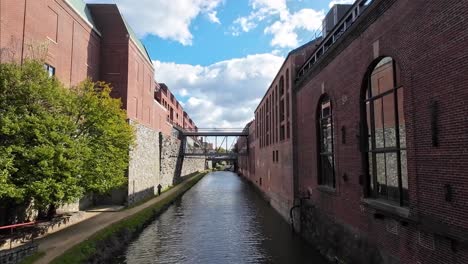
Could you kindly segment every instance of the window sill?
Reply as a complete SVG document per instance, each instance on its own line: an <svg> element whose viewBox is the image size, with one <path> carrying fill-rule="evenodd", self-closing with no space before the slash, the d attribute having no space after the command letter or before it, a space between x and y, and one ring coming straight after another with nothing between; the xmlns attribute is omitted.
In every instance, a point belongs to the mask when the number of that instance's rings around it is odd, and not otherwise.
<svg viewBox="0 0 468 264"><path fill-rule="evenodd" d="M326 185L319 185L317 188L317 190L321 192L326 193L333 195L337 195L337 193L336 188L331 187Z"/></svg>
<svg viewBox="0 0 468 264"><path fill-rule="evenodd" d="M410 217L410 212L409 208L399 206L388 202L383 200L373 199L368 198L366 199L362 199L361 202L362 203L367 206L374 209L379 213L388 216L395 217L399 218L403 220L411 221L415 220Z"/></svg>

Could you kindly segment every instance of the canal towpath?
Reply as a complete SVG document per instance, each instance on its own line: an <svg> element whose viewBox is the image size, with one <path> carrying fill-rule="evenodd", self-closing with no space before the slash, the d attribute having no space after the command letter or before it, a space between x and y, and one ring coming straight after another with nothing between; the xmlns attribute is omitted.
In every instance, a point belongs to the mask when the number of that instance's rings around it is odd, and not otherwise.
<svg viewBox="0 0 468 264"><path fill-rule="evenodd" d="M175 186L171 189L154 198L134 207L119 211L110 211L102 212L84 221L42 238L37 241L38 245L38 251L46 254L39 259L34 263L41 264L49 263L54 259L62 254L69 249L91 237L95 233L109 226L135 214L158 203L166 197L176 192L192 182L198 175L194 175Z"/></svg>

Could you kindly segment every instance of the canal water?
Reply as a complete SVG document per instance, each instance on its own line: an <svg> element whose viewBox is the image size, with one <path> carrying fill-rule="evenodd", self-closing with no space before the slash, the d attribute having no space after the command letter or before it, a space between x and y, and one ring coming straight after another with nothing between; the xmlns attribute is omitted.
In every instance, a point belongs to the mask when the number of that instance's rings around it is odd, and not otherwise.
<svg viewBox="0 0 468 264"><path fill-rule="evenodd" d="M205 264L212 263L217 264L230 263L279 263L292 264L296 263L325 264L326 262L313 248L291 232L289 224L284 221L279 214L270 207L252 187L234 173L228 172L212 172L205 177L171 206L143 231L136 240L132 242L120 258L121 263L135 264L152 263L201 263Z"/></svg>

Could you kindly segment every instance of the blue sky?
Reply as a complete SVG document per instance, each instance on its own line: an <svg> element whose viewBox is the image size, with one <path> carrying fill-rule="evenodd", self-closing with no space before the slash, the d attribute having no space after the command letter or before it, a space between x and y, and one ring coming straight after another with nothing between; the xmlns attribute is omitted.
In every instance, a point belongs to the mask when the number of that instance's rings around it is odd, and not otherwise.
<svg viewBox="0 0 468 264"><path fill-rule="evenodd" d="M213 23L208 20L206 16L200 15L190 24L190 30L193 35L193 41L192 45L182 45L179 41L164 39L155 35L147 35L142 39L146 46L152 59L161 61L204 65L205 66L223 60L241 57L251 54L267 53L279 50L281 55L285 55L293 47L285 48L279 48L270 46L271 36L263 33L264 29L274 18L263 21L253 30L238 36L234 36L232 27L235 20L240 17L249 15L251 8L249 5L249 0L228 0L221 4L217 14L221 24ZM293 13L303 8L310 8L327 11L330 1L324 0L305 0L301 1L288 1L288 6ZM301 45L311 39L315 34L306 30L298 30Z"/></svg>
<svg viewBox="0 0 468 264"><path fill-rule="evenodd" d="M351 3L355 0L84 0L88 2L113 3L118 5L120 11L145 45L153 61L155 68L155 80L166 83L198 126L202 128L217 127L243 127L253 118L256 107L271 83L289 51L311 40L320 31L323 17L334 3Z"/></svg>

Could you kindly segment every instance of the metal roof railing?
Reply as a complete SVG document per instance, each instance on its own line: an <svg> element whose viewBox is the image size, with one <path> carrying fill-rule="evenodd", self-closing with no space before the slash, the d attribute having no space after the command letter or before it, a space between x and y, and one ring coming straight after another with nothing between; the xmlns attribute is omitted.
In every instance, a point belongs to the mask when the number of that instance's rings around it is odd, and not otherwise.
<svg viewBox="0 0 468 264"><path fill-rule="evenodd" d="M298 72L296 79L299 79L306 74L307 71L316 63L320 60L320 59L327 51L351 26L362 13L369 5L373 0L356 0L356 2L352 5L348 11L332 30L324 37L321 43L315 51L311 56L304 64Z"/></svg>

